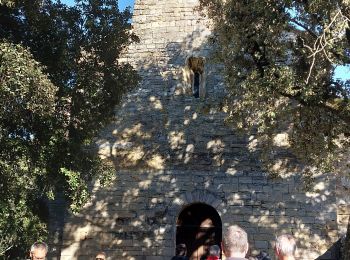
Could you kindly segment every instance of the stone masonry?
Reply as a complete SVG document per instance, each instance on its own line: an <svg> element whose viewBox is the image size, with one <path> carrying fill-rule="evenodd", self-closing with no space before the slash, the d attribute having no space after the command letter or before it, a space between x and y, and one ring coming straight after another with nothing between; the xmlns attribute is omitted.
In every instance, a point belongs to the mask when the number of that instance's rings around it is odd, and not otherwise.
<svg viewBox="0 0 350 260"><path fill-rule="evenodd" d="M343 193L336 193L336 186L343 185L330 175L320 174L315 176L315 186L312 192L305 192L299 164L290 156L283 135L279 135L278 143L285 152L276 155L295 164L292 170L281 170L281 178L271 178L263 169L259 159L259 149L253 136L240 135L225 123L226 116L223 101L226 94L220 72L220 66L210 63L210 21L196 11L198 0L137 0L134 7L133 30L140 38L140 43L131 45L122 59L134 65L142 77L140 86L125 97L123 102L116 110L115 120L103 130L97 142L101 156L113 162L116 172L114 184L103 188L97 181L93 186L93 197L78 215L64 214L64 226L61 239L52 247L60 253L51 259L65 260L80 259L91 259L98 250L106 251L110 259L147 260L168 260L174 255L176 240L176 222L179 215L186 206L196 203L204 203L216 209L224 226L238 224L247 231L252 253L264 250L273 255L273 241L276 235L283 233L293 233L298 240L298 259L337 259L329 249L345 231L346 219L349 215L349 205L346 196L339 198L347 192L343 186ZM202 80L205 80L206 94L205 98L195 98L191 93L191 84L186 77L186 61L189 57L203 57L205 62Z"/></svg>

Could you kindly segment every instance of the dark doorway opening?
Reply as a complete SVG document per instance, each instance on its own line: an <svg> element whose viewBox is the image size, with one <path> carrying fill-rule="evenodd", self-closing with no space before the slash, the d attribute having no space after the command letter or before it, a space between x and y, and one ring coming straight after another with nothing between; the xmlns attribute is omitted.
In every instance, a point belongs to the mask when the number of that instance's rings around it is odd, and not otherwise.
<svg viewBox="0 0 350 260"><path fill-rule="evenodd" d="M187 245L187 256L192 260L202 260L206 258L210 246L215 244L220 246L222 238L222 225L220 216L214 208L208 205L200 203L196 203L185 208L180 214L177 221L176 240L176 244L183 243Z"/></svg>

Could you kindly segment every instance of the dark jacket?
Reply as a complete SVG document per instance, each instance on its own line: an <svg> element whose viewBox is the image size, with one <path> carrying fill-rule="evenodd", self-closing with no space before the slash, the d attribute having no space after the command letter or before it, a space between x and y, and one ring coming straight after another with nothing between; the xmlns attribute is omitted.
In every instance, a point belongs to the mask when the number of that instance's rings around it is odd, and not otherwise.
<svg viewBox="0 0 350 260"><path fill-rule="evenodd" d="M175 256L170 259L172 260L188 260L190 259L186 256Z"/></svg>

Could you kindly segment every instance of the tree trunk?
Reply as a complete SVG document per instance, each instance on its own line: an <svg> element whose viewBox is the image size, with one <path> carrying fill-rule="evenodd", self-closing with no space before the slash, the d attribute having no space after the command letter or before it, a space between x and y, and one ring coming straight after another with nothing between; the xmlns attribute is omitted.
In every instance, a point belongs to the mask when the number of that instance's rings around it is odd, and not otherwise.
<svg viewBox="0 0 350 260"><path fill-rule="evenodd" d="M344 242L343 253L343 260L350 260L350 216L349 216L347 232L346 237Z"/></svg>

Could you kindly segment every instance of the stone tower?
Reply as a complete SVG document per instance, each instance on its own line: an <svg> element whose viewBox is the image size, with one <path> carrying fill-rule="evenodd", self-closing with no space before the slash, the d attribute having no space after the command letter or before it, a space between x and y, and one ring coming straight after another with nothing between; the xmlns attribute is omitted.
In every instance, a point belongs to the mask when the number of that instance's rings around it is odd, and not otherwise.
<svg viewBox="0 0 350 260"><path fill-rule="evenodd" d="M123 59L131 63L143 77L139 88L131 92L116 110L115 120L102 132L97 142L100 155L115 163L116 177L113 186L101 187L98 182L94 184L92 199L77 216L65 214L62 242L58 245L61 260L90 259L98 251L105 251L111 259L148 260L168 260L174 255L176 243L186 243L191 259L200 259L210 245L220 243L222 236L222 227L237 223L247 231L252 254L263 249L273 255L272 241L278 233L293 233L299 241L299 259L314 259L322 255L327 259L337 259L332 253L325 253L339 236L339 224L334 181L326 181L322 176L316 179L317 192L303 192L301 176L296 172L286 172L281 179L271 179L262 169L258 159L254 136L240 136L224 123L223 99L226 93L220 73L220 65L211 64L209 55L211 34L209 21L195 9L198 4L198 0L137 0L134 7L133 30L140 38L140 43L131 45Z"/></svg>

